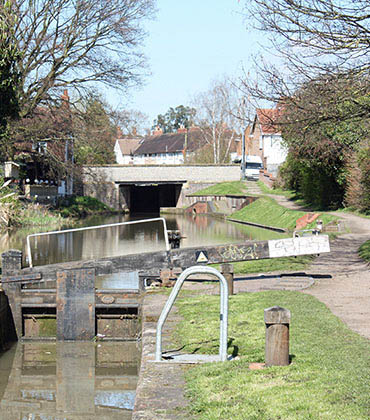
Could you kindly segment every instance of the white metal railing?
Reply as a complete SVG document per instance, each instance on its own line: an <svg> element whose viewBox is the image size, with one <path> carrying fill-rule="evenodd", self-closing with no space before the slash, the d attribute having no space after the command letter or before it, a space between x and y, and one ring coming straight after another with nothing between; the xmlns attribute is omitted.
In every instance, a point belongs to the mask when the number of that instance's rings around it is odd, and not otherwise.
<svg viewBox="0 0 370 420"><path fill-rule="evenodd" d="M79 228L47 232L32 234L28 235L26 239L26 248L29 265L29 267L33 268L33 263L31 250L30 243L30 238L38 236L42 236L60 234L68 233L80 231L105 228L126 225L134 224L145 223L156 221L162 221L164 229L164 236L166 247L166 251L170 251L170 246L169 242L166 222L164 218L152 218L150 219L144 219L133 221L116 223L112 224L94 226Z"/></svg>
<svg viewBox="0 0 370 420"><path fill-rule="evenodd" d="M228 288L226 279L219 271L212 267L198 266L192 266L183 271L177 280L168 299L163 308L157 324L156 333L156 340L155 361L158 362L162 361L162 332L163 326L184 282L190 275L197 274L211 274L218 278L220 282L220 334L219 357L220 361L227 361L227 346L228 324Z"/></svg>

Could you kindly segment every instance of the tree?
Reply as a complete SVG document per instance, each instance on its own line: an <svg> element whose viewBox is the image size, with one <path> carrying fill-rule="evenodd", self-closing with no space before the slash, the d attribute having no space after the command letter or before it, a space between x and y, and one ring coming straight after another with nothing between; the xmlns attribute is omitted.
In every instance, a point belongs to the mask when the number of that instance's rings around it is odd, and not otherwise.
<svg viewBox="0 0 370 420"><path fill-rule="evenodd" d="M99 95L90 94L81 100L79 106L80 110L73 112L73 126L74 148L75 162L79 165L107 164L115 162L114 155L114 143L117 133L117 128L110 119L110 111L107 105Z"/></svg>
<svg viewBox="0 0 370 420"><path fill-rule="evenodd" d="M12 11L10 2L2 1L0 7L0 95L1 99L0 104L0 151L1 161L5 160L9 152L7 145L9 137L7 127L9 119L17 117L19 112L18 93L18 88L20 76L17 68L17 64L21 57L15 40L13 28L16 22L16 17ZM9 21L12 27L7 27Z"/></svg>
<svg viewBox="0 0 370 420"><path fill-rule="evenodd" d="M13 36L21 58L15 64L20 76L18 96L21 116L30 115L38 105L59 97L61 88L74 87L78 90L90 82L100 82L118 89L124 89L139 82L144 63L144 56L137 50L144 34L141 24L143 20L152 14L154 0L11 0L9 9L2 5L3 36Z"/></svg>
<svg viewBox="0 0 370 420"><path fill-rule="evenodd" d="M316 80L320 83L322 76L326 77L327 83L332 82L332 89L336 88L336 79L349 80L358 78L364 80L369 79L370 61L370 6L367 0L254 0L246 2L245 8L256 28L270 35L268 49L274 51L281 59L279 65L272 65L262 58L257 59L255 69L257 82L245 77L243 85L245 91L254 98L278 102L282 97L288 100L294 96L295 91L308 82ZM352 91L344 98L356 105L357 97L356 92ZM343 82L337 88L337 94L343 98ZM359 106L368 113L369 107ZM364 91L362 86L359 97L363 96Z"/></svg>
<svg viewBox="0 0 370 420"><path fill-rule="evenodd" d="M318 68L320 72L332 69L336 72L340 69L348 69L352 72L361 72L369 70L370 40L370 6L368 0L248 0L245 7L249 14L256 23L258 29L272 34L270 39L276 50L283 54L293 64L300 66L303 62L312 69Z"/></svg>
<svg viewBox="0 0 370 420"><path fill-rule="evenodd" d="M148 116L140 111L136 110L129 109L127 110L122 110L116 111L112 113L112 117L116 125L120 127L123 133L124 134L134 136L139 135L143 135L150 131L149 124L149 120Z"/></svg>
<svg viewBox="0 0 370 420"><path fill-rule="evenodd" d="M295 92L295 96L285 103L284 112L280 121L283 137L289 149L289 158L285 167L285 179L289 185L302 194L307 201L323 207L341 206L347 184L348 163L356 159L356 155L359 149L369 142L370 119L368 114L364 114L363 108L370 105L369 85L367 94L357 98L358 105L347 99L351 94L356 95L363 90L364 81L358 77L346 78L329 79L323 75L321 80L317 79L305 84ZM321 101L322 107L317 111L317 101Z"/></svg>
<svg viewBox="0 0 370 420"><path fill-rule="evenodd" d="M1 98L0 109L0 123L1 127L4 127L8 118L16 117L19 110L17 92L17 88L19 81L19 74L17 70L17 64L21 57L20 53L18 49L12 28L16 22L16 17L13 12L12 14L10 2L2 1L2 5L0 7L0 94ZM13 25L8 29L7 25L9 20Z"/></svg>
<svg viewBox="0 0 370 420"><path fill-rule="evenodd" d="M195 108L193 108L186 106L180 105L175 108L171 108L163 115L159 114L153 122L153 128L158 127L163 130L164 133L169 133L174 132L182 126L185 128L189 128L194 121L194 117L196 112Z"/></svg>
<svg viewBox="0 0 370 420"><path fill-rule="evenodd" d="M241 131L241 125L244 119L240 119L241 111L241 107L236 87L230 82L226 80L212 82L210 88L206 91L197 95L194 100L197 105L197 113L195 119L196 124L201 130L204 143L208 145L212 152L212 157L211 162L215 164L225 163L229 163L229 155L233 143ZM207 156L207 154L202 152L203 156Z"/></svg>
<svg viewBox="0 0 370 420"><path fill-rule="evenodd" d="M260 30L270 34L270 47L281 59L280 64L271 64L260 58L256 67L256 81L246 77L243 82L243 91L254 99L279 102L284 110L285 117L280 121L283 136L289 147L289 158L283 170L284 175L307 200L323 206L337 206L342 204L348 181L347 163L370 141L369 131L370 97L370 6L368 0L253 0L246 2L246 9Z"/></svg>

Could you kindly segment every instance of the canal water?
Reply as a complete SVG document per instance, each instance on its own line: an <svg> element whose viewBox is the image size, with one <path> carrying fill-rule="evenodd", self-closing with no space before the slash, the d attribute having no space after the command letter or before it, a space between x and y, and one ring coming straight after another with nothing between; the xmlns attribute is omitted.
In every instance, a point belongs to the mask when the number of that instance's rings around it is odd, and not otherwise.
<svg viewBox="0 0 370 420"><path fill-rule="evenodd" d="M134 402L140 352L135 342L44 342L24 341L13 345L12 349L0 354L0 420L43 420L130 419ZM31 238L31 247L34 266L69 261L147 252L165 249L163 230L163 224L159 222L147 223ZM251 239L261 240L277 238L282 236L274 232L247 226L204 215L165 215L168 230L179 230L182 236L181 247L187 247L238 242ZM22 249L26 258L26 235L40 231L38 229L22 230L0 235L0 252L10 249ZM152 217L152 215L130 217L126 215L90 218L83 222L84 226L94 226ZM111 279L105 279L104 288L115 288Z"/></svg>
<svg viewBox="0 0 370 420"><path fill-rule="evenodd" d="M13 345L11 349L0 355L0 420L119 420L131 420L138 374L139 352L135 342L126 342L21 342Z"/></svg>
<svg viewBox="0 0 370 420"><path fill-rule="evenodd" d="M33 237L30 242L33 262L33 266L55 263L96 258L165 250L163 223L159 222L150 222L148 223L138 224L83 231L46 236ZM165 215L168 230L179 230L182 236L181 247L190 247L240 242L251 239L262 240L279 238L281 234L267 230L231 222L222 219L204 215ZM31 233L40 232L34 229L30 231L21 229L13 233L7 233L0 237L0 252L9 249L22 249L25 257L24 265L27 265L26 236ZM97 217L86 219L80 227L117 223L132 220L156 217L146 214L133 216L121 215L106 217Z"/></svg>

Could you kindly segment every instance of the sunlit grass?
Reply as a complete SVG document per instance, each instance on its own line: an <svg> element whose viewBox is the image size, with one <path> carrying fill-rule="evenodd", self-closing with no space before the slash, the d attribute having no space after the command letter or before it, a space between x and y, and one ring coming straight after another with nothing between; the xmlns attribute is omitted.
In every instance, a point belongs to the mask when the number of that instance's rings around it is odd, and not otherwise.
<svg viewBox="0 0 370 420"><path fill-rule="evenodd" d="M243 181L235 181L229 182L219 183L201 190L192 195L201 195L199 196L206 195L243 195L247 194L247 189Z"/></svg>
<svg viewBox="0 0 370 420"><path fill-rule="evenodd" d="M274 419L295 420L299 419L348 420L368 419L370 415L370 345L368 341L350 330L321 303L313 297L296 292L277 292L273 291L230 296L229 319L229 353L237 354L241 359L230 362L202 365L189 369L186 375L186 388L190 403L190 413L196 420L249 420L270 420ZM184 351L211 354L217 354L219 341L219 296L196 296L191 298L180 299L177 306L183 319L176 332L177 345L185 345ZM251 372L248 368L249 362L264 362L265 328L263 318L263 309L276 305L290 309L292 314L290 333L290 353L293 361L289 367L273 367Z"/></svg>
<svg viewBox="0 0 370 420"><path fill-rule="evenodd" d="M370 262L370 240L368 240L360 246L359 250L359 254L361 258L368 262Z"/></svg>
<svg viewBox="0 0 370 420"><path fill-rule="evenodd" d="M262 197L238 211L232 214L231 218L263 225L276 227L290 230L294 230L296 224L296 220L305 215L307 212L289 209L280 205L273 199L269 197ZM337 219L335 216L323 213L318 217L323 221L324 225L333 220ZM308 225L307 228L311 228L315 226L317 222L313 222L312 225Z"/></svg>

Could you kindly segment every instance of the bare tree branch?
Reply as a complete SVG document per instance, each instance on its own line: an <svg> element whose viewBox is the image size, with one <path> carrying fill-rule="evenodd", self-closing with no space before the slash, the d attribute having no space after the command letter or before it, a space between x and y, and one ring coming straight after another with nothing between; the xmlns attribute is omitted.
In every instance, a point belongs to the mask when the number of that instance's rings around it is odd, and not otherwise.
<svg viewBox="0 0 370 420"><path fill-rule="evenodd" d="M142 24L143 20L151 16L154 10L154 0L12 0L12 15L9 13L9 22L14 13L18 18L13 26L18 47L22 54L22 59L19 65L21 80L20 102L23 116L31 113L39 103L54 98L61 88L79 85L93 81L103 83L122 90L139 82L144 68L144 58L138 49L144 35Z"/></svg>

